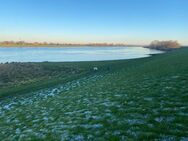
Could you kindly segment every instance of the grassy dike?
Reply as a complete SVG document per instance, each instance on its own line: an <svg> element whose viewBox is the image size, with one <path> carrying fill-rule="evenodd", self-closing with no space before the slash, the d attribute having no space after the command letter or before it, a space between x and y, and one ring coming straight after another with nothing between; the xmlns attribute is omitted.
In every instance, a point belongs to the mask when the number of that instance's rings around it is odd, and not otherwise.
<svg viewBox="0 0 188 141"><path fill-rule="evenodd" d="M0 110L0 139L11 140L79 140L147 140L188 140L188 48L183 48L163 54L157 55L147 58L128 60L116 61L69 63L38 63L37 65L34 63L32 68L40 72L41 80L35 80L35 76L39 75L32 72L32 77L28 76L21 85L15 86L18 79L10 77L11 81L4 82L4 91L0 89L1 95L3 98ZM34 90L48 86L51 86L60 83L68 82L62 89L59 94L51 96L51 89L48 97L45 98L46 91L42 92L44 95L35 95L27 97L24 93L27 89ZM22 88L19 91L22 98L17 98L12 101L4 96L13 95L13 91L17 91L18 87ZM5 83L13 85L11 92L5 92L8 87ZM91 70L95 65L100 69L96 73ZM48 81L47 85L43 82L44 80ZM59 93L57 88L54 93ZM41 87L36 86L40 83ZM29 84L33 85L31 88Z"/></svg>
<svg viewBox="0 0 188 141"><path fill-rule="evenodd" d="M61 83L61 84L69 82L80 78L98 73L107 73L125 68L130 68L139 65L142 61L149 60L146 58L142 59L126 60L108 61L78 62L71 63L67 62L65 63L57 62L27 63L12 63L0 64L0 99L17 95L20 95L38 90L45 88L52 87L56 85ZM93 67L98 67L99 71L93 71Z"/></svg>
<svg viewBox="0 0 188 141"><path fill-rule="evenodd" d="M54 62L54 63L50 62L36 63L18 63L0 64L0 99L17 95L20 95L38 90L49 87L52 87L56 85L61 83L61 84L65 83L84 77L98 73L103 73L110 70L114 70L113 69L116 63L120 64L124 62L118 61L101 62L103 61L100 62L82 62L76 63L78 62L72 63L58 63ZM99 71L94 71L93 68L97 66L98 68L99 66Z"/></svg>

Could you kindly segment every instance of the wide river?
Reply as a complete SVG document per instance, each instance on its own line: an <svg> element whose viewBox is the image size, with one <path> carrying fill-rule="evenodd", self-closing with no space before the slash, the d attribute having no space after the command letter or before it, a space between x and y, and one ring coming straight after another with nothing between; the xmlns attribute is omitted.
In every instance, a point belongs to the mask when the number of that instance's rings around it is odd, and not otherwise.
<svg viewBox="0 0 188 141"><path fill-rule="evenodd" d="M64 62L85 61L92 61L113 60L130 59L148 57L152 54L155 54L162 53L161 51L153 50L141 47L12 47L8 48L2 47L0 49L0 63L11 62L41 62L45 61L54 62Z"/></svg>

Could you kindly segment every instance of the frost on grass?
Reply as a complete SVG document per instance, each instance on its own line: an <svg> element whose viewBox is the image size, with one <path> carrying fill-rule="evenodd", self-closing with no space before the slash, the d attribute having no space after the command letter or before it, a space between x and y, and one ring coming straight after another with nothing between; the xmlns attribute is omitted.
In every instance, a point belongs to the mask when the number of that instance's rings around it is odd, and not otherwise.
<svg viewBox="0 0 188 141"><path fill-rule="evenodd" d="M93 140L97 138L100 140L108 139L112 136L121 140L125 140L130 138L137 139L144 134L152 136L161 129L170 132L163 135L159 135L158 139L165 140L171 140L178 139L184 140L188 139L185 135L187 130L186 121L182 120L185 117L187 117L187 103L182 103L180 97L168 96L168 91L172 91L172 95L174 89L171 89L173 82L170 77L165 77L160 85L164 88L157 96L150 94L152 92L147 90L153 82L153 79L148 78L144 81L137 84L133 83L133 87L125 84L131 82L131 80L125 80L128 78L117 77L120 75L112 74L107 75L96 75L84 78L51 88L28 94L23 97L16 97L0 101L0 139L15 140L29 140L33 138L39 139L44 139L50 136L53 140ZM180 132L184 133L180 139L176 136ZM108 81L114 79L115 76L116 81ZM173 77L173 79L179 79L179 77Z"/></svg>

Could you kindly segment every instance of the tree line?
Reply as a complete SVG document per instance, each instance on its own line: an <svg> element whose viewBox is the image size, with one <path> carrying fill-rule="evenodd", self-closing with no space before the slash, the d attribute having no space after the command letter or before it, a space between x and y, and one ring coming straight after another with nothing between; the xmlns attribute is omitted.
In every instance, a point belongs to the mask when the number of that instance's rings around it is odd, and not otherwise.
<svg viewBox="0 0 188 141"><path fill-rule="evenodd" d="M181 46L178 42L179 41L168 40L170 41L162 41L154 40L156 41L152 41L150 45L147 47L149 48L161 50L165 50L166 51L178 48L182 47Z"/></svg>

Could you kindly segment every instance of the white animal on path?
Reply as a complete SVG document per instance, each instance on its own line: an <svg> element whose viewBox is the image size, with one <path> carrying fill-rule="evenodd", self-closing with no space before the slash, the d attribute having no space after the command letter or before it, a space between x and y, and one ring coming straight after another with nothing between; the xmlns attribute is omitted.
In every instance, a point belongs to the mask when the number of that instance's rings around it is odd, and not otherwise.
<svg viewBox="0 0 188 141"><path fill-rule="evenodd" d="M98 67L94 67L93 70L96 71L98 70Z"/></svg>

